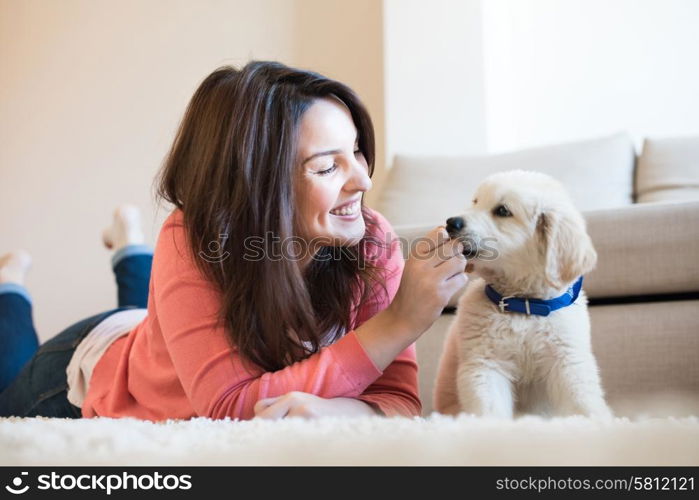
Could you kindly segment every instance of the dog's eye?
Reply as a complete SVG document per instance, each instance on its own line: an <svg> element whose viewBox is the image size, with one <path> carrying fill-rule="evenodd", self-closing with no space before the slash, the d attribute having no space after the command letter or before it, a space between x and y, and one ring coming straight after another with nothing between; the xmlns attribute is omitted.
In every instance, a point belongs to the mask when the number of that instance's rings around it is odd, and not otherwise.
<svg viewBox="0 0 699 500"><path fill-rule="evenodd" d="M477 204L478 201L477 198L475 199L473 199L473 203L474 205Z"/></svg>
<svg viewBox="0 0 699 500"><path fill-rule="evenodd" d="M508 217L512 216L512 214L508 209L507 207L503 205L498 205L500 206L495 207L492 214L498 217Z"/></svg>

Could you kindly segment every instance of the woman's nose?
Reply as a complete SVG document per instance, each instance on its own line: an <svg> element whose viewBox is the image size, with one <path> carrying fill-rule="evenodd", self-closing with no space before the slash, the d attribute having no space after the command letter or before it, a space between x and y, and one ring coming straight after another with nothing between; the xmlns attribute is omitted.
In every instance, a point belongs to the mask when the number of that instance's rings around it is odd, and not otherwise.
<svg viewBox="0 0 699 500"><path fill-rule="evenodd" d="M352 168L351 176L347 184L347 188L352 190L367 191L371 189L373 185L372 181L368 174L368 170L365 163L362 161L354 161Z"/></svg>

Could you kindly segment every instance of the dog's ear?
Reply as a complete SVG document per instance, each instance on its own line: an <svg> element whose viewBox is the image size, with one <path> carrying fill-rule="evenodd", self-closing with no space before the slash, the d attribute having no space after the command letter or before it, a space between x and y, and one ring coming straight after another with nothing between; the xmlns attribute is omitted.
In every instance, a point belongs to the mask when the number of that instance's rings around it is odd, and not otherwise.
<svg viewBox="0 0 699 500"><path fill-rule="evenodd" d="M573 281L579 276L587 273L595 267L597 260L597 255L587 231L584 219L578 213L562 213L553 209L540 214L537 223L537 231L541 239L541 247L543 251L545 262L545 274L547 282L553 287L560 288Z"/></svg>

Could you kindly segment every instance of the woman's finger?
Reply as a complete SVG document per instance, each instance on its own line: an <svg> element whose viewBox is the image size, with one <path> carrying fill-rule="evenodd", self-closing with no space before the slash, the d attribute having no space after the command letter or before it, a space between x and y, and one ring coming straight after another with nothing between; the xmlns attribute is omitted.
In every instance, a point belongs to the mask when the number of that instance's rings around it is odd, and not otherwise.
<svg viewBox="0 0 699 500"><path fill-rule="evenodd" d="M290 409L288 413L285 417L295 417L310 418L311 416L308 407L305 405L298 405Z"/></svg>
<svg viewBox="0 0 699 500"><path fill-rule="evenodd" d="M431 257L434 267L437 267L447 262L460 255L463 255L464 247L463 243L461 241L454 239L446 243L439 248L438 248L433 257Z"/></svg>
<svg viewBox="0 0 699 500"><path fill-rule="evenodd" d="M442 265L438 267L438 276L444 280L448 279L459 273L464 273L468 262L464 255L460 253L459 253L444 261Z"/></svg>
<svg viewBox="0 0 699 500"><path fill-rule="evenodd" d="M290 403L287 398L282 398L268 406L260 412L256 414L255 418L270 419L279 419L283 418L288 414L290 407Z"/></svg>
<svg viewBox="0 0 699 500"><path fill-rule="evenodd" d="M438 226L424 236L419 238L412 243L412 254L417 258L426 258L433 254L435 249L449 241L449 236L444 226Z"/></svg>
<svg viewBox="0 0 699 500"><path fill-rule="evenodd" d="M276 396L278 397L273 397L261 399L256 402L254 409L255 414L259 413L280 399L283 396Z"/></svg>
<svg viewBox="0 0 699 500"><path fill-rule="evenodd" d="M446 280L449 287L455 291L460 289L468 283L468 277L465 272L459 271L450 277Z"/></svg>

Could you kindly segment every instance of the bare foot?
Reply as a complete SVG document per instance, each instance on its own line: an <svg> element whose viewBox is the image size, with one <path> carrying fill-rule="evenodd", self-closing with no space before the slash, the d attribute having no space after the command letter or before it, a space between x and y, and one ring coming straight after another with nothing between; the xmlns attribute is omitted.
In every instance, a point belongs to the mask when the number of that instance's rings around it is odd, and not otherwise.
<svg viewBox="0 0 699 500"><path fill-rule="evenodd" d="M0 257L0 283L14 283L24 286L25 277L32 264L32 257L26 250L19 249L8 253Z"/></svg>
<svg viewBox="0 0 699 500"><path fill-rule="evenodd" d="M141 221L140 210L136 205L124 204L117 207L114 212L112 224L103 231L102 237L105 247L116 251L125 246L144 243L144 236L141 227Z"/></svg>

